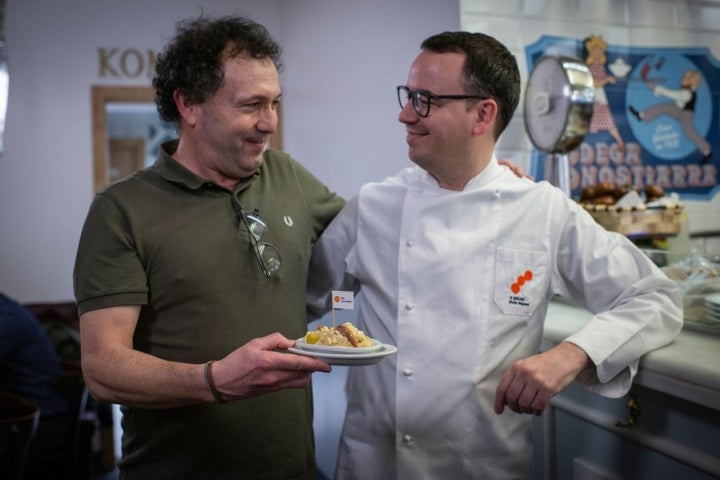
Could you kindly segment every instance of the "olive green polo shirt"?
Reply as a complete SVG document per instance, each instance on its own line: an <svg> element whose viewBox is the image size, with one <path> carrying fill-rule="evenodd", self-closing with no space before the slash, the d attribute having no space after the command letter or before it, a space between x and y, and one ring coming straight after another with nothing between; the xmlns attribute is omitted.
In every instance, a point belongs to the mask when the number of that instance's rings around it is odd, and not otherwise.
<svg viewBox="0 0 720 480"><path fill-rule="evenodd" d="M305 290L311 246L345 202L290 157L282 152L266 151L261 169L232 192L193 174L169 156L177 142L164 144L155 164L101 190L93 200L80 239L74 274L75 295L80 313L118 305L141 305L141 312L134 336L135 349L172 361L198 363L221 358L250 340L277 331L290 338L298 338L306 332ZM312 426L312 398L310 389L285 391L221 405L199 405L181 408L152 410L128 407L123 410L123 456L120 465L129 478L315 478ZM264 277L253 252L248 234L233 205L232 194L247 212L257 209L269 227L261 240L275 245L282 259L281 271L269 279Z"/></svg>

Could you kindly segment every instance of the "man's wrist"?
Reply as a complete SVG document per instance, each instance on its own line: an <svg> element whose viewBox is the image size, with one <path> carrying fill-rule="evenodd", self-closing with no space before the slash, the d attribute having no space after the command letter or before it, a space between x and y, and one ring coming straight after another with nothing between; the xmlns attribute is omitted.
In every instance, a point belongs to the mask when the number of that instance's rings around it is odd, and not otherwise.
<svg viewBox="0 0 720 480"><path fill-rule="evenodd" d="M204 376L206 385L208 389L217 403L226 403L227 401L222 396L216 387L212 371L212 365L215 361L209 361L205 363L204 370Z"/></svg>

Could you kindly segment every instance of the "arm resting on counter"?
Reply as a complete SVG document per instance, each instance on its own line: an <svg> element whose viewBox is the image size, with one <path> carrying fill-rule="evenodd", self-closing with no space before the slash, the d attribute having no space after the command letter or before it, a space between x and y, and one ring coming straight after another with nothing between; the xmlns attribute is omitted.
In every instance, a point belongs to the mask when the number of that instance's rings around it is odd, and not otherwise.
<svg viewBox="0 0 720 480"><path fill-rule="evenodd" d="M670 343L647 353L640 359L635 383L682 399L720 411L720 377L717 373L717 353L720 349L720 327L716 334L697 332L685 329ZM542 350L548 350L562 342L570 335L583 327L592 317L592 312L557 299L550 302L543 338ZM580 373L577 381L591 391L608 396L606 392L600 391L581 381L586 372L591 373L592 369Z"/></svg>

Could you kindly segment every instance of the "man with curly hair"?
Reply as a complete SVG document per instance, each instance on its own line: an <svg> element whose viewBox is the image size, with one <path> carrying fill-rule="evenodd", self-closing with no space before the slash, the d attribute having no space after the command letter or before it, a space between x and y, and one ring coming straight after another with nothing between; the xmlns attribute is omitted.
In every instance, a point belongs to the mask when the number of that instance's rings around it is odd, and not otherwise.
<svg viewBox="0 0 720 480"><path fill-rule="evenodd" d="M80 239L74 273L75 294L80 316L83 373L91 393L99 400L123 405L123 455L119 465L123 479L316 479L313 441L311 373L330 371L330 366L320 360L281 352L306 332L305 289L311 246L345 202L288 155L265 148L278 123L280 48L263 26L243 17L225 17L216 19L202 18L179 22L176 36L159 55L153 84L160 118L178 125L178 140L163 144L155 164L101 190L93 200Z"/></svg>

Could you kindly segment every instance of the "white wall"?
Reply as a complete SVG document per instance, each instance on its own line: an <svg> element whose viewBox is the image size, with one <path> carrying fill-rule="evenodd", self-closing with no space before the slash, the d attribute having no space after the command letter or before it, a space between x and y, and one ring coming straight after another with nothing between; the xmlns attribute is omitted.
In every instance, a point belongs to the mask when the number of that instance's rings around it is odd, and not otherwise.
<svg viewBox="0 0 720 480"><path fill-rule="evenodd" d="M286 68L283 81L286 128L283 133L286 149L341 195L348 196L356 192L363 183L381 180L409 164L404 128L397 120L399 110L395 87L406 82L409 65L417 54L421 40L439 31L459 29L459 9L457 0L355 0L350 2L333 0L302 0L282 3L281 20L286 56Z"/></svg>
<svg viewBox="0 0 720 480"><path fill-rule="evenodd" d="M150 85L150 78L116 79L98 78L98 48L159 50L173 33L176 20L199 14L244 13L264 24L284 47L285 70L280 79L284 90L283 123L285 148L336 191L345 196L353 194L363 182L382 179L407 164L403 132L396 120L398 109L394 87L405 82L407 68L417 52L421 40L437 31L459 28L459 6L456 0L213 0L201 1L181 0L127 1L93 0L8 0L5 25L10 69L10 91L4 153L0 159L0 290L22 302L72 300L72 270L78 238L93 193L90 88L93 84Z"/></svg>

